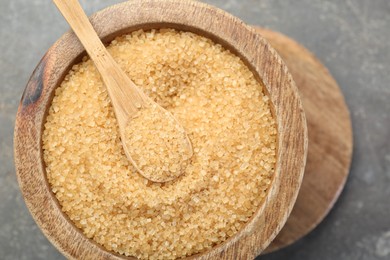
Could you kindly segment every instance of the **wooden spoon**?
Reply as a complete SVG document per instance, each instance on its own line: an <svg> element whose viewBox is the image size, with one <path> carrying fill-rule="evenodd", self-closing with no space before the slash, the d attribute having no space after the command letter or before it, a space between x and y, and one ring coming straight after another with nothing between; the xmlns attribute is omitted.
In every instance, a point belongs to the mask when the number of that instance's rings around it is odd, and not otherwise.
<svg viewBox="0 0 390 260"><path fill-rule="evenodd" d="M125 129L129 127L130 121L144 108L142 115L152 118L160 118L164 124L171 125L170 129L178 129L181 134L176 140L184 150L180 150L179 159L181 155L186 160L192 156L193 152L191 143L184 129L170 113L156 103L139 89L119 66L108 52L89 21L81 6L77 0L52 0L56 5L67 21L79 39L97 68L105 84L114 109L120 132L123 148L127 157L141 175L150 180L156 182L164 182L172 180L176 178L183 173L183 167L176 167L176 171L162 170L168 168L163 165L157 166L152 170L144 171L140 168L138 163L135 158L140 159L140 155L135 156L137 151L136 149L130 149L129 136ZM158 148L165 145L164 140L153 145ZM140 129L138 134L142 135L146 129ZM137 129L132 129L131 134L137 134ZM170 160L159 160L168 164ZM159 128L158 131L164 131L165 127ZM144 150L144 147L139 147L138 151Z"/></svg>

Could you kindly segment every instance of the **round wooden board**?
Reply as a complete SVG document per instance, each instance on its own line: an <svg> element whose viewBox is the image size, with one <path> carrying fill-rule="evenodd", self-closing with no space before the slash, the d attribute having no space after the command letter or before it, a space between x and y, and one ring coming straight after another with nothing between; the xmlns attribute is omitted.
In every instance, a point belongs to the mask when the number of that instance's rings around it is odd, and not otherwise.
<svg viewBox="0 0 390 260"><path fill-rule="evenodd" d="M282 230L266 250L265 253L273 252L289 245L306 235L318 225L328 213L338 198L345 184L349 171L352 154L353 139L350 115L341 90L326 68L313 54L293 40L279 33L262 28L256 27L256 29L278 52L287 65L296 83L300 93L307 120L309 144L305 174L296 203L290 216Z"/></svg>

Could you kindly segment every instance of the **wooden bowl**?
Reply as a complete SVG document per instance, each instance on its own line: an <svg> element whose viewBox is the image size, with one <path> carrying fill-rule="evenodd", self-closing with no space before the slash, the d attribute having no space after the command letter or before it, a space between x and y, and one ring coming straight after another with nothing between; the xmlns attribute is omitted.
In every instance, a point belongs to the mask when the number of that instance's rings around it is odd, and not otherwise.
<svg viewBox="0 0 390 260"><path fill-rule="evenodd" d="M257 79L264 84L265 92L270 97L272 110L277 123L277 159L274 178L264 202L243 229L223 243L215 246L211 250L190 257L198 259L252 259L263 251L275 237L284 225L291 211L297 196L302 179L306 160L307 146L307 133L305 117L300 99L294 82L285 65L274 49L253 29L238 19L223 11L202 3L182 0L137 0L122 3L100 11L91 17L92 24L105 43L111 41L114 37L140 29L163 28L174 28L180 30L189 31L205 36L222 45L240 57L253 72ZM27 205L33 217L46 236L66 257L76 259L120 259L127 258L105 249L86 237L69 219L63 212L47 181L42 149L42 138L43 126L55 91L72 65L80 61L85 52L78 40L71 31L61 37L48 51L37 66L30 79L23 94L16 117L14 142L16 170L20 187Z"/></svg>

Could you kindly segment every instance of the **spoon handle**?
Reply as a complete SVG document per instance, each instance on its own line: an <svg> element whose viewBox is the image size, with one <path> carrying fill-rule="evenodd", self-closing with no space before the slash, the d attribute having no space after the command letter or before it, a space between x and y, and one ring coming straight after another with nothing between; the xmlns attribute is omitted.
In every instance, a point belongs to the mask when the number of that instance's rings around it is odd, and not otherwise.
<svg viewBox="0 0 390 260"><path fill-rule="evenodd" d="M106 86L117 117L118 123L122 125L126 124L127 118L137 112L139 107L147 102L147 97L130 79L114 60L108 52L98 36L88 18L82 8L78 0L53 0L53 1L73 30L84 47L100 73ZM129 104L128 100L132 100L131 104Z"/></svg>

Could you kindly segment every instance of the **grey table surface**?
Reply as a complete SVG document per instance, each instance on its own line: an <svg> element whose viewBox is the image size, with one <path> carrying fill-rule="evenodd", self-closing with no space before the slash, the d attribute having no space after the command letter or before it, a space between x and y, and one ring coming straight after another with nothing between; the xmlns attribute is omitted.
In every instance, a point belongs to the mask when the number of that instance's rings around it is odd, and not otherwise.
<svg viewBox="0 0 390 260"><path fill-rule="evenodd" d="M342 195L329 215L313 232L290 247L259 258L266 260L289 259L316 259L320 260L333 259L390 259L390 43L390 0L384 0L240 0L207 0L207 2L230 12L250 24L260 25L283 33L298 41L309 49L326 65L341 87L351 112L354 134L354 156L349 177ZM32 71L45 52L69 27L51 2L47 0L0 0L0 107L0 259L65 259L43 235L28 212L18 187L13 160L13 131L15 115L22 92ZM81 1L88 14L120 1L116 0L101 0L87 1Z"/></svg>

